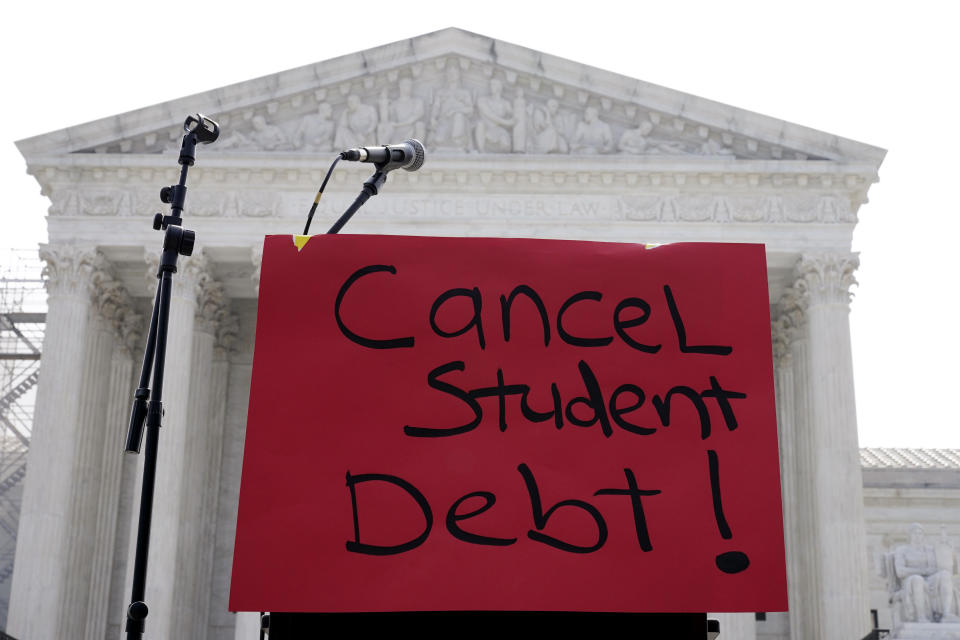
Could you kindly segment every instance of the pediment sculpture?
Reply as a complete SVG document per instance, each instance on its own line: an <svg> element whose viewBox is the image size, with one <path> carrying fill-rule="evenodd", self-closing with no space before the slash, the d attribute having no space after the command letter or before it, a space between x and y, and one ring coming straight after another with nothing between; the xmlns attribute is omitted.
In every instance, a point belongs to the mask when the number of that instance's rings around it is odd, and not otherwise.
<svg viewBox="0 0 960 640"><path fill-rule="evenodd" d="M263 114L253 115L250 124L227 136L212 151L246 150L329 151L377 141L397 141L410 138L420 139L433 151L446 152L567 154L682 155L733 156L734 152L723 139L687 140L656 131L656 125L644 114L628 126L608 121L601 100L587 100L581 110L563 105L556 99L532 95L521 87L510 88L511 98L504 81L494 74L480 90L469 89L463 82L460 69L449 65L440 86L422 88L418 96L412 77L400 77L395 87L382 87L374 105L358 93L350 93L343 105L336 110L331 102L319 102L314 113L303 114L292 123L270 123Z"/></svg>
<svg viewBox="0 0 960 640"><path fill-rule="evenodd" d="M383 144L417 137L433 152L500 154L530 153L535 154L699 156L757 158L788 158L779 147L659 112L640 104L558 83L543 77L522 76L506 68L475 63L463 58L439 58L379 74L346 79L337 85L309 89L237 110L211 115L222 120L224 134L210 152L322 152L372 144ZM154 153L164 150L163 135L156 134L141 148L141 141L128 141L118 147L134 152ZM793 151L793 158L816 159ZM115 144L97 149L118 149Z"/></svg>

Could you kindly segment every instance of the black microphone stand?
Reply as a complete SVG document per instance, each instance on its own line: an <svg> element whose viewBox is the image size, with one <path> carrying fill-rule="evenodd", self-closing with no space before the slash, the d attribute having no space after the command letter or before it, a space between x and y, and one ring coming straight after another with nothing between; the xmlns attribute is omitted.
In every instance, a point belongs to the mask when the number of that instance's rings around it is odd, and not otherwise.
<svg viewBox="0 0 960 640"><path fill-rule="evenodd" d="M416 171L424 164L425 150L422 143L415 139L409 139L399 145L389 145L381 147L348 149L340 153L332 163L318 191L312 206L309 211L302 236L308 235L310 226L321 197L332 172L340 160L372 162L377 171L364 182L362 192L326 233L335 235L369 198L378 194L387 178L387 173L393 169L402 168L408 171Z"/></svg>
<svg viewBox="0 0 960 640"><path fill-rule="evenodd" d="M363 183L363 187L361 192L355 200L339 218L327 232L327 234L336 234L371 196L377 195L387 178L387 171L384 167L386 163L382 165L376 165L377 171Z"/></svg>
<svg viewBox="0 0 960 640"><path fill-rule="evenodd" d="M194 164L197 143L208 144L216 140L219 134L219 124L200 114L188 116L184 124L185 131L178 160L181 170L178 184L161 189L161 201L171 205L171 214L167 217L157 212L153 221L153 229L165 231L157 276L159 281L154 302L138 387L135 393L125 448L128 453L140 453L145 423L147 434L135 556L131 602L128 607L125 629L128 640L139 640L143 638L148 608L145 602L145 592L159 434L163 414L162 401L163 381L173 274L177 271L177 257L192 255L196 237L194 232L181 227L186 194L186 180L189 167ZM153 377L152 392L150 386L151 369Z"/></svg>

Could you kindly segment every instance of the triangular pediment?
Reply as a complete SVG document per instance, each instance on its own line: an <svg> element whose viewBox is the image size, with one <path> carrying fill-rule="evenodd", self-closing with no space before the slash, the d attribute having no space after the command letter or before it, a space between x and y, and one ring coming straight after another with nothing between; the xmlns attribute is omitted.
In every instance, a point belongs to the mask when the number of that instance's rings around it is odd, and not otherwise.
<svg viewBox="0 0 960 640"><path fill-rule="evenodd" d="M222 138L204 151L225 155L276 154L317 154L354 146L396 142L412 137L422 139L432 155L503 154L638 156L762 160L863 162L878 165L885 151L873 147L468 32L451 28L176 100L20 141L18 146L27 158L68 154L157 154L179 147L183 117L198 110L221 122Z"/></svg>

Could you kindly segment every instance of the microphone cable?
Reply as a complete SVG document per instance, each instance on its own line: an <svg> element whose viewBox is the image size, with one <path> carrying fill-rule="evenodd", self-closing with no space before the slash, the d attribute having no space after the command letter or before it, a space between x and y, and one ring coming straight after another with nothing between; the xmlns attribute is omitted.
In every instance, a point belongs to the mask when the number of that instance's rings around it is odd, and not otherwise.
<svg viewBox="0 0 960 640"><path fill-rule="evenodd" d="M335 167L342 157L339 153L330 166L324 179L317 193L314 201L309 211L305 227L302 235L309 235L309 229L314 215L324 190Z"/></svg>

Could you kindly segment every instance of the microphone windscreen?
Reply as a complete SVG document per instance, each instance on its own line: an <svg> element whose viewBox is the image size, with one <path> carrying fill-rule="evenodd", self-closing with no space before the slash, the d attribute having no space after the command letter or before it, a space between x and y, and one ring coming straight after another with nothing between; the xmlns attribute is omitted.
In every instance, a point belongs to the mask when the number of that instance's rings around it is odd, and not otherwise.
<svg viewBox="0 0 960 640"><path fill-rule="evenodd" d="M414 159L402 168L408 171L416 171L423 165L425 157L425 150L423 144L419 141L415 139L409 139L404 142L410 145L414 151Z"/></svg>

